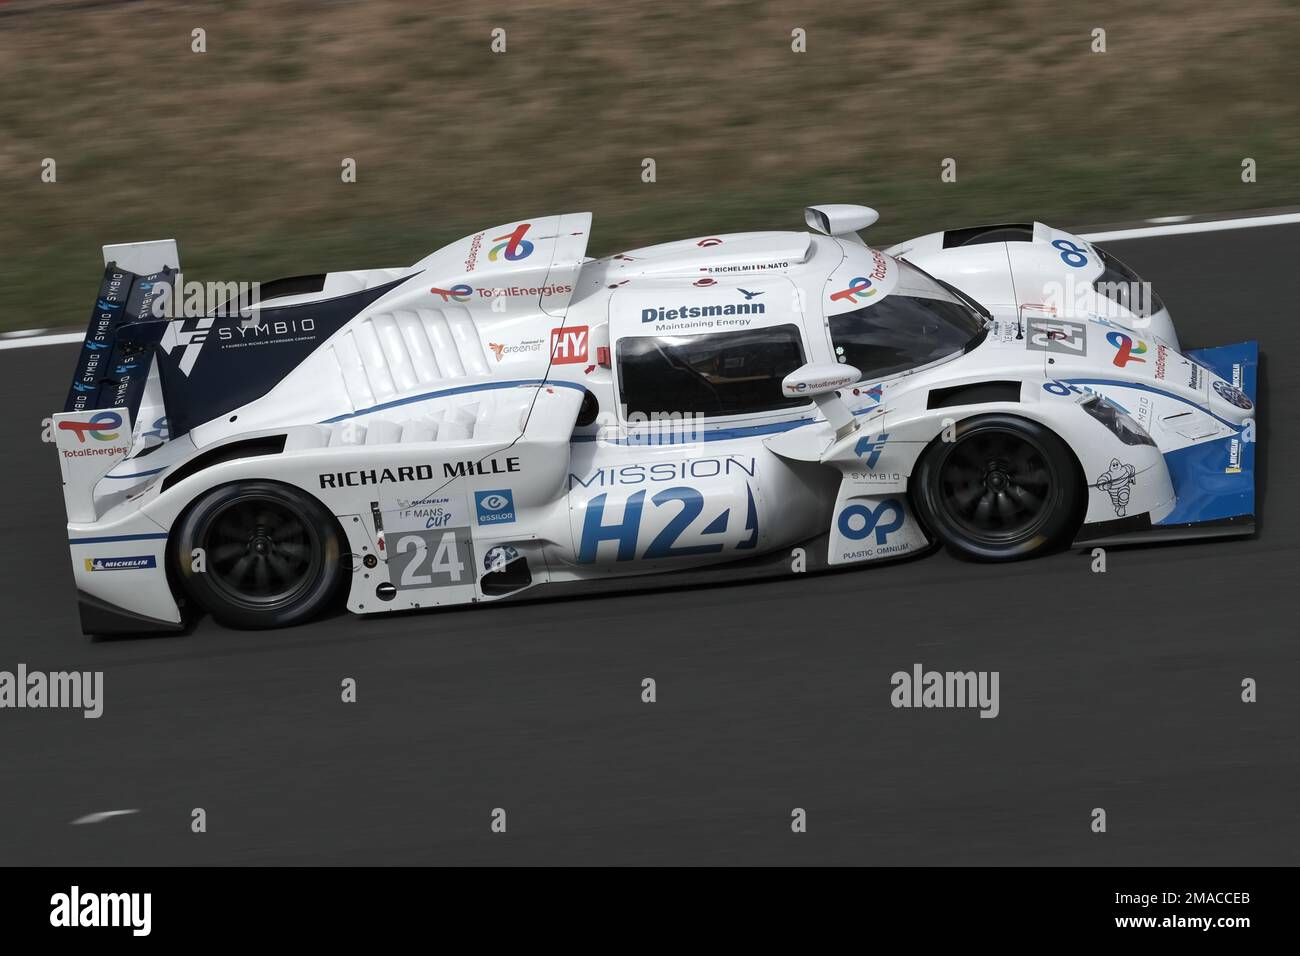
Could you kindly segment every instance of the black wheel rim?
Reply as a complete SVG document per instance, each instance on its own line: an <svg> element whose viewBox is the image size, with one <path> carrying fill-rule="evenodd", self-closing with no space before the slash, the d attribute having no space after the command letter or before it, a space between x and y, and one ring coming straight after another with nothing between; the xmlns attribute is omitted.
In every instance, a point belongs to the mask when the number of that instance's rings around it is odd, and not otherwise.
<svg viewBox="0 0 1300 956"><path fill-rule="evenodd" d="M250 609L268 609L290 604L311 588L319 576L323 562L319 531L298 512L283 502L270 497L250 496L227 502L209 516L199 540L205 552L206 572L214 589L233 604Z"/></svg>
<svg viewBox="0 0 1300 956"><path fill-rule="evenodd" d="M944 514L969 537L988 544L1007 544L1033 538L1049 520L1057 503L1059 483L1055 470L1045 450L1028 436L1010 431L989 429L964 437L954 444L940 467L938 486Z"/></svg>

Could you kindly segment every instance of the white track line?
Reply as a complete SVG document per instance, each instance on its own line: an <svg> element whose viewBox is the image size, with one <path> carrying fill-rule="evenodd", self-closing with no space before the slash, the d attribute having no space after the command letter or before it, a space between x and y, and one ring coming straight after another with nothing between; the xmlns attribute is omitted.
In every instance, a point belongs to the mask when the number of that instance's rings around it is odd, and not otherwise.
<svg viewBox="0 0 1300 956"><path fill-rule="evenodd" d="M124 809L120 810L111 810L92 813L70 822L73 825L80 825L97 823L113 817L139 813L139 809Z"/></svg>
<svg viewBox="0 0 1300 956"><path fill-rule="evenodd" d="M1300 212L1201 222L1172 222L1149 226L1080 234L1080 238L1093 242L1127 240L1210 232L1300 223ZM84 333L74 332L49 335L33 335L9 339L0 339L0 350L76 343L84 340ZM25 333L15 333L20 336Z"/></svg>
<svg viewBox="0 0 1300 956"><path fill-rule="evenodd" d="M1190 222L1149 226L1083 234L1079 237L1092 242L1146 238L1278 225L1300 223L1300 212L1274 215L1202 222Z"/></svg>
<svg viewBox="0 0 1300 956"><path fill-rule="evenodd" d="M75 343L83 341L85 337L84 333L78 332L49 335L42 335L19 338L0 340L0 350L62 344Z"/></svg>

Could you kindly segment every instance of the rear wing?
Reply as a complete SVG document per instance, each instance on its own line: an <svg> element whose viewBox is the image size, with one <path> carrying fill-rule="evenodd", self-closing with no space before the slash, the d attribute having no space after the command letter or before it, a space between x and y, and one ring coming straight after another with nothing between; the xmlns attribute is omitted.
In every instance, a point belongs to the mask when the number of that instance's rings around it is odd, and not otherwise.
<svg viewBox="0 0 1300 956"><path fill-rule="evenodd" d="M105 270L64 408L65 413L112 409L126 410L135 419L151 368L154 350L168 323L154 314L155 303L164 288L172 291L179 268L179 257L174 240L104 246Z"/></svg>
<svg viewBox="0 0 1300 956"><path fill-rule="evenodd" d="M133 428L152 370L155 347L169 323L154 314L154 305L164 289L173 290L180 265L177 247L173 239L153 242L104 246L105 270L62 413L53 415L53 438L59 454L66 508L69 522L95 521L94 490L101 478L131 452Z"/></svg>

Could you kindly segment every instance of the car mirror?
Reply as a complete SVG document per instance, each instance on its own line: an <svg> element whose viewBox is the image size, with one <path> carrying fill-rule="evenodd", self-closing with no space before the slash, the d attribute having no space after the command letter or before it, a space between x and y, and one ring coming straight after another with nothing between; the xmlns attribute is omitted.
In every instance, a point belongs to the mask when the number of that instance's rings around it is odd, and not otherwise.
<svg viewBox="0 0 1300 956"><path fill-rule="evenodd" d="M810 228L825 235L841 238L851 238L856 241L860 242L857 232L873 225L879 219L879 213L874 209L865 206L845 204L828 204L805 207L805 221Z"/></svg>
<svg viewBox="0 0 1300 956"><path fill-rule="evenodd" d="M793 398L804 396L812 397L827 421L836 431L837 437L855 429L856 424L852 413L838 395L837 390L861 380L862 376L857 368L845 364L809 363L788 374L782 381L782 391L785 396Z"/></svg>
<svg viewBox="0 0 1300 956"><path fill-rule="evenodd" d="M782 385L783 393L789 397L807 396L812 397L832 392L861 380L861 374L857 368L843 364L819 363L809 363L788 374L783 380Z"/></svg>

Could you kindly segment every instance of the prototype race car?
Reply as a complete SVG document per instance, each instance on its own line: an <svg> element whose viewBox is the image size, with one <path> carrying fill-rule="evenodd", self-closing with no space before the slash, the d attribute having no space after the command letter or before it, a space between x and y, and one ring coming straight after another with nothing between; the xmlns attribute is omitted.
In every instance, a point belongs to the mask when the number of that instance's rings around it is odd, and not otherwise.
<svg viewBox="0 0 1300 956"><path fill-rule="evenodd" d="M857 236L878 218L869 207L836 205L807 208L808 231L705 236L588 259L589 213L539 217L479 231L409 266L284 279L197 315L157 319L159 302L183 298L174 241L105 246L106 271L65 410L54 416L83 628L89 634L182 628L194 606L232 627L295 625L319 614L345 589L348 609L364 614L703 579L751 578L890 560L941 545L977 560L1017 560L1065 546L1253 532L1256 343L1181 351L1169 312L1123 264L1088 241L1035 222L933 233L880 252Z"/></svg>

